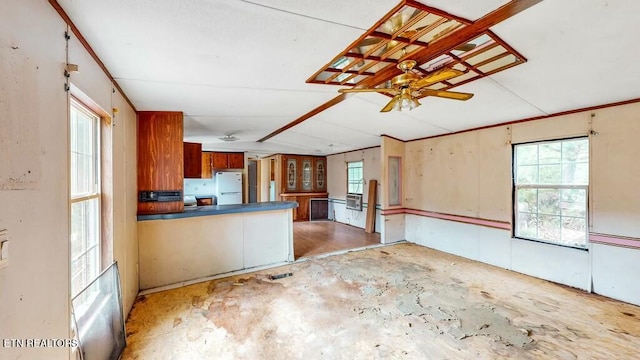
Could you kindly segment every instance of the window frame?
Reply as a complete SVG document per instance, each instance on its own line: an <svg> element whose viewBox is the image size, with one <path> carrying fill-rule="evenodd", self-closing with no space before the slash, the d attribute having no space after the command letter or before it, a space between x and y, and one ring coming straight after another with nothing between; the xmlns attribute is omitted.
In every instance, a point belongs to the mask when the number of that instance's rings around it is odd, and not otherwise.
<svg viewBox="0 0 640 360"><path fill-rule="evenodd" d="M590 210L589 191L591 178L590 174L591 170L591 145L589 135L581 135L572 137L544 140L531 141L512 144L512 238L517 239L541 243L580 250L588 251L589 243ZM585 214L584 218L585 224L585 238L584 245L574 245L551 241L539 238L529 237L518 234L518 216L519 212L518 203L518 189L554 190L577 189L584 190L585 194L584 203ZM587 166L588 164L587 184L578 185L574 184L569 185L555 184L517 184L518 175L517 170L518 166L517 159L517 150L518 146L536 145L567 142L573 140L586 140L589 148L588 153ZM551 216L563 218L562 214L558 215L550 215ZM569 217L579 218L574 216L566 216ZM538 158L538 168L540 163ZM536 214L540 214L539 209ZM548 215L543 213L542 215Z"/></svg>
<svg viewBox="0 0 640 360"><path fill-rule="evenodd" d="M346 186L347 194L358 194L363 195L364 191L364 160L360 159L362 160L348 161L346 163ZM361 178L356 181L350 181L350 164L354 164L359 162L361 165L359 168L362 174ZM351 191L351 185L357 185L356 190L360 191ZM353 168L358 168L357 166Z"/></svg>
<svg viewBox="0 0 640 360"><path fill-rule="evenodd" d="M102 210L101 157L101 123L102 117L78 99L70 95L69 104L69 174L70 178L69 185L69 224L70 234L69 239L70 249L69 253L70 259L70 295L72 299L83 293L84 289L89 286L95 281L102 271L102 222L101 218ZM91 186L91 191L82 193L74 194L73 190L72 164L73 150L72 145L73 141L72 116L72 109L92 118L92 142L93 154L92 158L93 164L91 177L93 178ZM83 250L74 257L72 244L73 238L73 206L76 204L85 203L89 204L94 200L96 203L93 219L95 227L94 232L96 237L95 241L89 241L83 237ZM83 269L85 279L83 281L84 285L78 289L73 289L73 280L75 275L73 272L73 263L77 260L84 257L86 259L91 251L95 251L95 276L89 278L87 274L86 260ZM92 294L86 294L86 301L91 302Z"/></svg>

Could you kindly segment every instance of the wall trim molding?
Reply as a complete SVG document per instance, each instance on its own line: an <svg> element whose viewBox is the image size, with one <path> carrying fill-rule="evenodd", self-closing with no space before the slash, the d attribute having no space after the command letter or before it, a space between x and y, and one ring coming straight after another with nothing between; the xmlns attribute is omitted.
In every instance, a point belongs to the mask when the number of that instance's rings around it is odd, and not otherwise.
<svg viewBox="0 0 640 360"><path fill-rule="evenodd" d="M636 249L640 249L640 238L627 237L607 234L593 233L589 233L589 239L590 243L623 247Z"/></svg>
<svg viewBox="0 0 640 360"><path fill-rule="evenodd" d="M381 215L385 216L390 215L403 214L407 214L452 221L476 225L507 230L511 230L511 223L502 221L478 218L459 215L449 214L430 211L407 208L399 208L397 209L386 209L381 211Z"/></svg>
<svg viewBox="0 0 640 360"><path fill-rule="evenodd" d="M632 99L586 107L568 110L549 114L536 116L517 120L513 120L500 123L472 128L453 132L430 136L412 139L404 141L405 143L430 139L454 135L481 130L512 125L527 122L539 120L543 120L556 117L591 111L599 110L617 106L621 106L638 103L640 102L640 98L632 98Z"/></svg>
<svg viewBox="0 0 640 360"><path fill-rule="evenodd" d="M49 0L50 5L52 6L67 25L91 57L101 69L114 86L120 93L132 109L137 112L136 108L109 71L106 66L98 56L84 36L82 34L62 7L56 0Z"/></svg>
<svg viewBox="0 0 640 360"><path fill-rule="evenodd" d="M399 208L397 209L386 209L380 211L380 215L385 216L401 214L407 214L439 219L469 224L482 226L506 230L511 230L511 223L508 222L486 219L450 214L407 208ZM608 234L594 233L589 233L589 243L629 248L636 249L640 249L640 238L628 237Z"/></svg>

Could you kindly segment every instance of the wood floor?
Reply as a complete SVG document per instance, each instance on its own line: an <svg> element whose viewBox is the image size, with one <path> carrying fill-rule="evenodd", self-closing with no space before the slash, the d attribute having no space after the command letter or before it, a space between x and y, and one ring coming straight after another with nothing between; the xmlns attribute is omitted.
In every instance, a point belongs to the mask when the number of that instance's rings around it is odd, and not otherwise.
<svg viewBox="0 0 640 360"><path fill-rule="evenodd" d="M332 252L357 248L371 245L380 244L380 233L367 233L362 229L341 223L329 221L306 221L304 222L294 222L294 253L295 259Z"/></svg>
<svg viewBox="0 0 640 360"><path fill-rule="evenodd" d="M640 359L640 307L635 306L412 244L403 243L306 261L253 273L231 277L138 297L126 325L127 344L121 360L227 359L550 359ZM289 273L288 277L272 280L271 275Z"/></svg>

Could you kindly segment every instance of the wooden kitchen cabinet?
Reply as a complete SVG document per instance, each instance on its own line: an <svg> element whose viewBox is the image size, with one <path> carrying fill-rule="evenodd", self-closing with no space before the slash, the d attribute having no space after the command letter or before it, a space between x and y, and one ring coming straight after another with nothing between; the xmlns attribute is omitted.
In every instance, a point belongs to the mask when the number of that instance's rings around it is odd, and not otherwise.
<svg viewBox="0 0 640 360"><path fill-rule="evenodd" d="M239 169L244 168L244 153L229 153L228 156L228 165L230 169Z"/></svg>
<svg viewBox="0 0 640 360"><path fill-rule="evenodd" d="M183 127L183 112L168 112L142 111L137 113L137 185L138 191L178 191L182 194L183 188L184 166ZM138 214L152 214L180 212L184 211L184 203L181 198L180 201L160 202L138 202Z"/></svg>
<svg viewBox="0 0 640 360"><path fill-rule="evenodd" d="M202 144L197 143L183 142L184 162L184 178L200 178L202 174Z"/></svg>
<svg viewBox="0 0 640 360"><path fill-rule="evenodd" d="M235 153L217 152L213 152L212 157L213 169L244 169L244 153Z"/></svg>
<svg viewBox="0 0 640 360"><path fill-rule="evenodd" d="M202 158L201 177L203 178L212 178L213 172L213 153L211 152L202 152L201 160Z"/></svg>
<svg viewBox="0 0 640 360"><path fill-rule="evenodd" d="M281 193L298 193L325 192L327 188L326 183L327 176L326 157L315 157L296 155L283 155L280 160L282 165L281 181Z"/></svg>
<svg viewBox="0 0 640 360"><path fill-rule="evenodd" d="M213 154L212 152L212 160L213 168L216 169L227 169L228 167L228 155L229 154L225 153L214 152Z"/></svg>
<svg viewBox="0 0 640 360"><path fill-rule="evenodd" d="M281 194L282 201L293 201L298 202L298 207L293 209L293 221L310 221L310 205L311 199L328 198L328 193L324 192L316 192L314 193L293 193Z"/></svg>
<svg viewBox="0 0 640 360"><path fill-rule="evenodd" d="M298 207L293 209L293 221L310 221L310 207L311 199L328 197L326 181L327 181L327 174L326 157L318 156L296 155L281 155L278 159L280 165L278 186L280 187L280 199L284 201L294 201L298 203Z"/></svg>

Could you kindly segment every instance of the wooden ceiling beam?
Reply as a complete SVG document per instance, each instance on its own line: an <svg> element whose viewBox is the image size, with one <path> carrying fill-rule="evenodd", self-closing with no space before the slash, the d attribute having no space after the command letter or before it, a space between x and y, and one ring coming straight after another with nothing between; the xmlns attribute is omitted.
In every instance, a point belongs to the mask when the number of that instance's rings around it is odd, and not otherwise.
<svg viewBox="0 0 640 360"><path fill-rule="evenodd" d="M445 37L437 41L425 48L412 54L412 59L416 61L418 64L422 64L446 52L464 42L471 40L487 31L493 26L541 2L543 0L513 0L508 3L470 24L452 34ZM258 140L258 142L263 142L299 124L325 110L343 101L347 98L346 94L341 94L317 107L277 130ZM386 81L401 73L393 64L379 71L374 75L362 81L357 87L373 87ZM410 5L419 4L414 1L403 1L382 19L385 19L399 9L405 3ZM366 36L364 35L353 43L353 47L357 44ZM380 20L377 24L377 27L384 21Z"/></svg>
<svg viewBox="0 0 640 360"><path fill-rule="evenodd" d="M292 122L282 127L262 138L256 142L263 142L274 136L275 136L299 124L321 112L343 101L347 97L346 93L337 96L325 103L317 107L298 118Z"/></svg>

